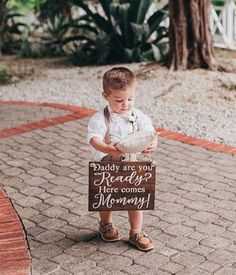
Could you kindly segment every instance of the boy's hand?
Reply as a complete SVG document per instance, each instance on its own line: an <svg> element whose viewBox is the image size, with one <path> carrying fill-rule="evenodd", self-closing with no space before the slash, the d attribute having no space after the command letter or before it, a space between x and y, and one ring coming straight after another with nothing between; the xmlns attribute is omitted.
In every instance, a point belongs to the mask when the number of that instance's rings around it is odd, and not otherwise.
<svg viewBox="0 0 236 275"><path fill-rule="evenodd" d="M115 147L116 143L107 144L102 141L99 137L94 137L90 140L90 144L97 150L114 157L119 157L123 154Z"/></svg>
<svg viewBox="0 0 236 275"><path fill-rule="evenodd" d="M141 153L149 154L155 152L155 151L157 147L157 141L155 141L151 144L150 145L150 146Z"/></svg>
<svg viewBox="0 0 236 275"><path fill-rule="evenodd" d="M123 154L116 148L115 144L116 146L116 143L112 143L106 146L106 151L108 155L115 157L119 157Z"/></svg>

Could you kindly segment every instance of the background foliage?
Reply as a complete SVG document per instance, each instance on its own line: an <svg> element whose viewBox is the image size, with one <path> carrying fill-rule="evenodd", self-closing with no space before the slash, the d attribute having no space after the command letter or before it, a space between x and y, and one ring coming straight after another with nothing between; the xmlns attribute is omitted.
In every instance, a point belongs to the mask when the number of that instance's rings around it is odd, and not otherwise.
<svg viewBox="0 0 236 275"><path fill-rule="evenodd" d="M93 6L81 0L74 0L73 3L85 11L85 16L82 17L80 26L82 30L82 35L71 37L66 42L75 41L79 41L79 43L73 43L73 60L82 64L91 64L89 63L103 64L121 62L128 62L150 60L161 60L168 51L168 42L162 38L168 37L167 28L160 25L167 18L167 6L165 5L162 9L155 11L152 15L148 15L148 11L153 1L151 0L142 0L138 1L132 0L121 1L103 0L99 1L100 5L94 11Z"/></svg>
<svg viewBox="0 0 236 275"><path fill-rule="evenodd" d="M5 0L3 15L0 23L4 28L0 35L2 42L0 45L2 53L18 53L25 57L36 57L68 55L74 64L82 65L87 64L104 64L118 62L128 62L148 60L160 60L164 58L168 51L168 44L166 39L168 35L167 28L163 25L163 21L167 16L167 5L159 9L154 10L152 14L148 13L151 5L155 2L160 4L160 1L148 0L103 0L99 1L65 0Z"/></svg>
<svg viewBox="0 0 236 275"><path fill-rule="evenodd" d="M73 63L77 65L96 64L104 64L122 62L132 62L154 60L164 60L168 53L168 30L165 26L165 21L168 16L168 0L121 0L2 0L4 9L0 8L0 51L8 54L17 53L24 57L37 57L60 56L67 55ZM212 0L213 4L218 5L223 5L225 0Z"/></svg>

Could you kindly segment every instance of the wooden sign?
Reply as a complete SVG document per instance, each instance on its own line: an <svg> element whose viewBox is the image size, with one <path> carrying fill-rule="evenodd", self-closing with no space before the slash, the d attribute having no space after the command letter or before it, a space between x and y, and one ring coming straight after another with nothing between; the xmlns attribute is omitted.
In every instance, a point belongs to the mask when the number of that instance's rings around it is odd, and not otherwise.
<svg viewBox="0 0 236 275"><path fill-rule="evenodd" d="M155 186L156 166L151 162L128 162L103 161L99 162L89 162L89 211L102 211L139 210L147 210L154 209L155 191Z"/></svg>

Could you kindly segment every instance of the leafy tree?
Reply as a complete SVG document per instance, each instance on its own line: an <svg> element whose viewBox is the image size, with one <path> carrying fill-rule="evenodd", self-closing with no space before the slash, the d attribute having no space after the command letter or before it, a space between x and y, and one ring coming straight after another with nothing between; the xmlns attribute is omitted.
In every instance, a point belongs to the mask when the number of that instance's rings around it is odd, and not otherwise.
<svg viewBox="0 0 236 275"><path fill-rule="evenodd" d="M19 10L24 11L27 13L30 11L33 11L39 5L40 1L38 0L7 0L7 5L8 7L16 10L19 11Z"/></svg>

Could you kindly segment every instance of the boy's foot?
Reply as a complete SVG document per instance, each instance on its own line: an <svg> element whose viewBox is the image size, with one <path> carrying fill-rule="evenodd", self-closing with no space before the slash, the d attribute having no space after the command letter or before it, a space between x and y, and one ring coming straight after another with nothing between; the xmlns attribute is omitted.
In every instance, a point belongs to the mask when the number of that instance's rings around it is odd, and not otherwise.
<svg viewBox="0 0 236 275"><path fill-rule="evenodd" d="M100 220L99 233L101 236L102 240L106 241L107 242L114 242L120 240L119 233L118 235L118 230L114 227L112 223L108 224L105 224L101 221Z"/></svg>
<svg viewBox="0 0 236 275"><path fill-rule="evenodd" d="M152 250L154 247L153 242L149 239L148 235L147 235L143 232L139 233L136 233L132 235L130 233L129 242L132 244L136 246L139 250L144 251Z"/></svg>

